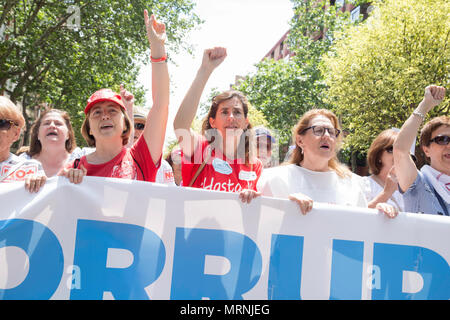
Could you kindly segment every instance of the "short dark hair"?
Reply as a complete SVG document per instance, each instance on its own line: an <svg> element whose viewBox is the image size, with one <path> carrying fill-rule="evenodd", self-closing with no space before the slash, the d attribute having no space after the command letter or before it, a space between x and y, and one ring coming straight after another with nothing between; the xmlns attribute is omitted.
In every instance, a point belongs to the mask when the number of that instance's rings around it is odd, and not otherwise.
<svg viewBox="0 0 450 320"><path fill-rule="evenodd" d="M421 131L420 138L420 146L429 146L431 142L432 133L441 126L450 126L450 117L448 116L440 116L432 119L425 124Z"/></svg>

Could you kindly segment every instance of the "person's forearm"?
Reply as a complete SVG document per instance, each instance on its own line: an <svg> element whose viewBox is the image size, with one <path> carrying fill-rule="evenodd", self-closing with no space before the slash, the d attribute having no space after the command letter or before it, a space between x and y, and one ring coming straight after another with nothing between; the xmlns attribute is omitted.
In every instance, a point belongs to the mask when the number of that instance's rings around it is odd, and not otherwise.
<svg viewBox="0 0 450 320"><path fill-rule="evenodd" d="M378 203L383 203L387 202L390 198L392 196L393 192L389 192L386 190L382 190L377 196L368 203L368 207L371 208L375 208Z"/></svg>
<svg viewBox="0 0 450 320"><path fill-rule="evenodd" d="M423 100L419 105L404 123L396 139L394 144L394 148L398 151L404 153L409 153L411 146L414 142L418 131L424 119L420 115L426 116L427 109Z"/></svg>
<svg viewBox="0 0 450 320"><path fill-rule="evenodd" d="M153 107L160 109L167 109L169 105L170 88L169 81L170 83L169 77L167 61L162 62L152 62L152 91ZM151 49L151 55L153 59L159 59L166 56L165 48L164 45L158 44L154 44Z"/></svg>
<svg viewBox="0 0 450 320"><path fill-rule="evenodd" d="M202 94L206 84L213 70L209 70L206 68L200 67L192 84L184 98L176 115L174 121L174 129L184 129L188 130L190 127L195 117Z"/></svg>
<svg viewBox="0 0 450 320"><path fill-rule="evenodd" d="M429 109L424 99L404 123L394 143L393 147L394 163L399 185L402 191L406 191L411 185L417 177L417 168L410 156L410 149L415 140L418 130L422 123L426 113Z"/></svg>

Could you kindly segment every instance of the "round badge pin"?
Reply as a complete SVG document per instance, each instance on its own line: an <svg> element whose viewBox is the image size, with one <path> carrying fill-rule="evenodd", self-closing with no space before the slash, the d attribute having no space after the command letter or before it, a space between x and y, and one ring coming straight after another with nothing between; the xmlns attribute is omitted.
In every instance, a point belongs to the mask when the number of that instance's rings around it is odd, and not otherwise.
<svg viewBox="0 0 450 320"><path fill-rule="evenodd" d="M215 158L212 162L213 167L216 172L227 175L231 174L233 170L232 169L230 165L225 161L221 159Z"/></svg>

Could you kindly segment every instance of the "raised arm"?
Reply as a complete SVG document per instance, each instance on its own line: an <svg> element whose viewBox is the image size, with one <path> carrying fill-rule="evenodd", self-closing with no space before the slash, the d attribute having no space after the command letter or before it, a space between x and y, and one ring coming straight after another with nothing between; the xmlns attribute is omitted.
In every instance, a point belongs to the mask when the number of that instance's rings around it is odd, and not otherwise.
<svg viewBox="0 0 450 320"><path fill-rule="evenodd" d="M196 114L202 93L209 78L214 69L220 65L224 60L226 56L226 49L221 47L216 47L211 49L206 49L203 54L202 63L196 75L196 76L182 102L174 120L174 130L184 154L187 156L191 156L195 149L197 141L195 139L195 135L191 132L190 128Z"/></svg>
<svg viewBox="0 0 450 320"><path fill-rule="evenodd" d="M133 136L134 138L134 119L133 114L134 100L134 96L132 93L125 89L123 84L121 84L120 87L120 94L122 98L124 104L126 108L126 112L131 122L130 134L130 138L127 147L131 147L133 145L134 141Z"/></svg>
<svg viewBox="0 0 450 320"><path fill-rule="evenodd" d="M166 36L165 27L164 23L158 22L153 14L149 17L147 10L144 10L144 16L147 33L147 37L150 44L152 63L152 91L153 105L148 114L143 134L149 149L152 159L155 164L160 160L163 148L168 117L169 95L169 80L168 67L166 61L166 53L164 44Z"/></svg>
<svg viewBox="0 0 450 320"><path fill-rule="evenodd" d="M404 123L395 141L393 150L394 158L394 163L396 170L396 174L401 191L405 191L410 187L417 177L417 169L414 162L410 156L410 148L415 139L420 126L424 120L425 116L431 109L442 101L445 95L445 88L432 85L425 88L425 94L423 99L408 119Z"/></svg>

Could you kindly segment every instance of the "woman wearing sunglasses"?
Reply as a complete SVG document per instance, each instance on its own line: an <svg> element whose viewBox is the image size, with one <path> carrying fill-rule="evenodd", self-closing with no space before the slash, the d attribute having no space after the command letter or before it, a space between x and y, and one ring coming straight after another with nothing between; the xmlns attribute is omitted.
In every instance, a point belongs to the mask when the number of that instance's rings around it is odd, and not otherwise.
<svg viewBox="0 0 450 320"><path fill-rule="evenodd" d="M450 207L450 117L442 116L434 118L423 126L420 136L420 146L429 161L429 165L424 165L419 172L409 154L409 149L415 138L418 130L426 115L431 109L441 103L445 95L445 87L431 85L425 88L424 98L403 125L394 145L394 160L400 191L404 193L405 211L410 212L418 212L430 214L449 215Z"/></svg>
<svg viewBox="0 0 450 320"><path fill-rule="evenodd" d="M133 143L137 142L140 137L144 131L147 117L147 112L142 109L144 108L137 107L133 107L133 118L134 128ZM174 175L172 167L165 159L161 159L161 164L158 170L156 175L155 182L168 185L175 186Z"/></svg>
<svg viewBox="0 0 450 320"><path fill-rule="evenodd" d="M95 147L95 151L74 161L69 167L82 169L82 175L121 178L154 182L161 158L167 122L169 99L169 79L164 42L166 37L165 25L156 21L154 15L149 16L145 9L144 16L148 40L150 44L152 68L152 88L153 106L148 114L145 127L141 136L130 148L126 147L130 139L133 139L132 133L133 127L128 111L121 96L109 89L101 89L94 93L89 99L84 111L86 116L81 129L83 135L89 146Z"/></svg>
<svg viewBox="0 0 450 320"><path fill-rule="evenodd" d="M6 97L0 96L0 183L6 182L25 181L25 188L30 192L38 192L41 187L45 184L46 178L45 173L41 165L38 161L34 160L21 159L10 152L11 145L19 139L22 129L25 124L24 118L13 102Z"/></svg>
<svg viewBox="0 0 450 320"><path fill-rule="evenodd" d="M337 153L342 136L337 117L331 111L324 109L314 109L305 113L293 130L293 140L296 146L287 165L265 170L258 184L258 189L263 195L290 199L297 202L303 215L312 210L314 201L341 205L367 207L367 202L362 187L361 178L351 172L337 160ZM399 213L395 208L385 203L380 203L375 206L392 219Z"/></svg>
<svg viewBox="0 0 450 320"><path fill-rule="evenodd" d="M393 144L399 132L393 129L387 129L380 133L373 141L368 151L367 160L369 167L369 171L371 175L367 177L363 177L364 189L369 208L375 208L378 203L386 202L396 207L398 211L404 211L403 197L398 190L398 182L395 174L393 152Z"/></svg>

